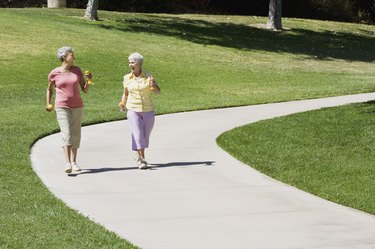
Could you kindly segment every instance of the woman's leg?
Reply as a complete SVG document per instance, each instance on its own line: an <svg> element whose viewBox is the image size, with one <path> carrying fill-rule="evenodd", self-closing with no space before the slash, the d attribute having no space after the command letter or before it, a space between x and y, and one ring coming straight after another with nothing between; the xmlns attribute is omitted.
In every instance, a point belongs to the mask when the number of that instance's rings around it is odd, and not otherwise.
<svg viewBox="0 0 375 249"><path fill-rule="evenodd" d="M140 113L135 112L128 110L127 112L127 116L128 120L132 138L132 149L133 151L137 151L139 155L141 155L140 154L139 150L142 149L142 145L143 131L142 127L143 125L143 121L141 117Z"/></svg>
<svg viewBox="0 0 375 249"><path fill-rule="evenodd" d="M72 144L71 158L72 162L76 162L77 155L77 151L80 146L81 136L81 127L83 116L83 108L72 108L71 111L70 130L71 130Z"/></svg>
<svg viewBox="0 0 375 249"><path fill-rule="evenodd" d="M141 149L137 150L139 157L144 160L145 158L145 149Z"/></svg>
<svg viewBox="0 0 375 249"><path fill-rule="evenodd" d="M145 146L144 131L143 127L144 127L143 113L130 111L128 109L127 116L128 120L132 138L132 151L136 151L137 155L135 159L137 164L140 169L144 169L147 168L147 163L145 163L144 158L145 158L144 151Z"/></svg>
<svg viewBox="0 0 375 249"><path fill-rule="evenodd" d="M72 147L71 148L71 154L70 152L71 158L71 162L74 163L76 162L77 154L77 150L79 149Z"/></svg>
<svg viewBox="0 0 375 249"><path fill-rule="evenodd" d="M142 159L140 167L143 168L147 168L148 163L147 162L145 159L145 149L149 147L149 141L152 129L153 129L155 118L154 112L153 111L151 112L146 112L142 113L143 129L142 148L139 152L141 156Z"/></svg>
<svg viewBox="0 0 375 249"><path fill-rule="evenodd" d="M143 150L149 146L149 141L150 135L154 125L155 117L154 112L137 112L129 111L128 109L128 113L127 115L129 123L130 130L132 135L132 148L134 151ZM145 154L141 151L139 151L140 156Z"/></svg>
<svg viewBox="0 0 375 249"><path fill-rule="evenodd" d="M150 112L147 112L143 113L142 117L143 121L143 148L148 148L149 146L149 142L151 133L154 126L155 118L154 110ZM144 152L143 153L144 155Z"/></svg>
<svg viewBox="0 0 375 249"><path fill-rule="evenodd" d="M71 164L71 146L63 146L63 149L66 161L67 164Z"/></svg>
<svg viewBox="0 0 375 249"><path fill-rule="evenodd" d="M71 122L70 122L72 137L71 157L72 167L73 165L73 170L78 171L80 171L80 169L76 162L78 150L79 146L80 148L81 134L81 127L83 116L83 108L73 108L71 109L72 115Z"/></svg>
<svg viewBox="0 0 375 249"><path fill-rule="evenodd" d="M77 165L76 161L78 148L71 147L71 154L72 170L75 171L81 171L81 168Z"/></svg>
<svg viewBox="0 0 375 249"><path fill-rule="evenodd" d="M69 173L71 172L71 149L72 143L70 127L71 113L69 108L56 108L56 113L57 119L60 129L62 136L62 145L67 165L64 172Z"/></svg>

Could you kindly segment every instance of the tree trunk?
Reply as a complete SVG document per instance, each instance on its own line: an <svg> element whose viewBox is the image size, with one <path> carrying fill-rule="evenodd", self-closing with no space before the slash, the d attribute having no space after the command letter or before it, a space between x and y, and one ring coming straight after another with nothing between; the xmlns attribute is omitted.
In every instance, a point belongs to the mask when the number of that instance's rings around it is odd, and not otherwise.
<svg viewBox="0 0 375 249"><path fill-rule="evenodd" d="M269 19L266 26L268 29L277 30L282 30L282 20L281 16L282 8L282 0L270 0L269 5Z"/></svg>
<svg viewBox="0 0 375 249"><path fill-rule="evenodd" d="M47 3L48 8L65 8L66 6L66 0L48 0Z"/></svg>
<svg viewBox="0 0 375 249"><path fill-rule="evenodd" d="M91 20L98 20L98 16L97 12L99 3L99 0L89 0L87 4L87 9L86 7L85 15L84 17Z"/></svg>

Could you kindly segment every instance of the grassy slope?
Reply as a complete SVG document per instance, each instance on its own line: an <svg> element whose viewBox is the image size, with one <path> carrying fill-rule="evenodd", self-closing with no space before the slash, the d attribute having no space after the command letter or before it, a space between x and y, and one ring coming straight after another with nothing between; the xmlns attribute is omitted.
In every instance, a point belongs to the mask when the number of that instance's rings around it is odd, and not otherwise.
<svg viewBox="0 0 375 249"><path fill-rule="evenodd" d="M127 246L119 238L67 208L49 193L31 169L29 155L30 146L38 138L58 129L54 116L44 112L46 79L48 72L59 64L55 56L57 48L68 44L76 49L76 64L93 72L96 85L84 98L86 105L85 124L119 119L123 116L117 112L116 105L121 94L121 77L127 70L127 55L133 51L140 51L146 58L145 67L154 74L163 90L163 95L155 100L159 114L173 112L280 101L373 91L374 72L371 63L375 57L375 53L372 49L375 27L362 25L292 19L285 19L283 24L291 30L277 34L256 27L260 23L265 23L266 19L255 17L183 15L154 15L101 12L102 22L92 22L81 19L83 10L13 9L0 9L0 71L2 76L0 82L0 120L1 134L0 175L1 179L0 192L1 210L0 247L75 247L86 248Z"/></svg>
<svg viewBox="0 0 375 249"><path fill-rule="evenodd" d="M218 139L218 143L232 155L262 172L276 179L335 202L375 214L375 170L374 166L375 150L375 102L351 105L308 112L256 123L232 130L221 135Z"/></svg>

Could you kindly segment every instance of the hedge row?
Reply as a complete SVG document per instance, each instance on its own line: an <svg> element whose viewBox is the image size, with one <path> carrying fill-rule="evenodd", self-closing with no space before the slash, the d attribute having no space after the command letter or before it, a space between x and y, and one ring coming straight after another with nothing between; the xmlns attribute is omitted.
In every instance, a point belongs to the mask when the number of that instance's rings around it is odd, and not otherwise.
<svg viewBox="0 0 375 249"><path fill-rule="evenodd" d="M99 0L99 10L123 11L161 13L186 13L225 14L254 15L266 16L268 12L268 6L269 0L233 0L229 1L225 0L125 0ZM283 16L288 17L310 18L332 20L343 21L364 22L373 23L375 20L375 0L288 0L283 2ZM47 0L1 0L0 7L20 8L27 7L47 7ZM68 8L85 8L88 0L66 0Z"/></svg>

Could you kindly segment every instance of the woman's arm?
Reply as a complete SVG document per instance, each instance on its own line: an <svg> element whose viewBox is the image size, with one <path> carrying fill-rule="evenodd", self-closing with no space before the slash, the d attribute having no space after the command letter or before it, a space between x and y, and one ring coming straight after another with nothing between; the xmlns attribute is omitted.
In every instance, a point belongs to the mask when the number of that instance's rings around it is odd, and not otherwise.
<svg viewBox="0 0 375 249"><path fill-rule="evenodd" d="M125 86L123 92L121 99L121 101L119 103L119 107L121 111L125 111L126 107L126 104L128 96L129 93L127 88Z"/></svg>
<svg viewBox="0 0 375 249"><path fill-rule="evenodd" d="M48 111L52 111L53 108L51 106L51 101L54 89L54 83L50 81L48 81L48 85L46 93L46 110Z"/></svg>
<svg viewBox="0 0 375 249"><path fill-rule="evenodd" d="M154 85L153 89L154 87L153 92L157 95L159 95L161 91L160 86L159 88L158 83L157 85L155 81Z"/></svg>
<svg viewBox="0 0 375 249"><path fill-rule="evenodd" d="M81 88L84 93L87 93L89 88L89 84L87 82L85 78L85 76L83 76L80 78L80 82L79 83Z"/></svg>
<svg viewBox="0 0 375 249"><path fill-rule="evenodd" d="M82 77L80 77L80 79L79 83L81 88L84 93L87 93L89 88L89 85L86 79L86 77L89 77L91 79L92 77L90 72L88 76L84 75L80 69L79 69L80 71L80 75L81 73Z"/></svg>
<svg viewBox="0 0 375 249"><path fill-rule="evenodd" d="M149 79L149 83L152 90L156 95L159 95L161 90L160 88L153 77L154 76L150 76Z"/></svg>

